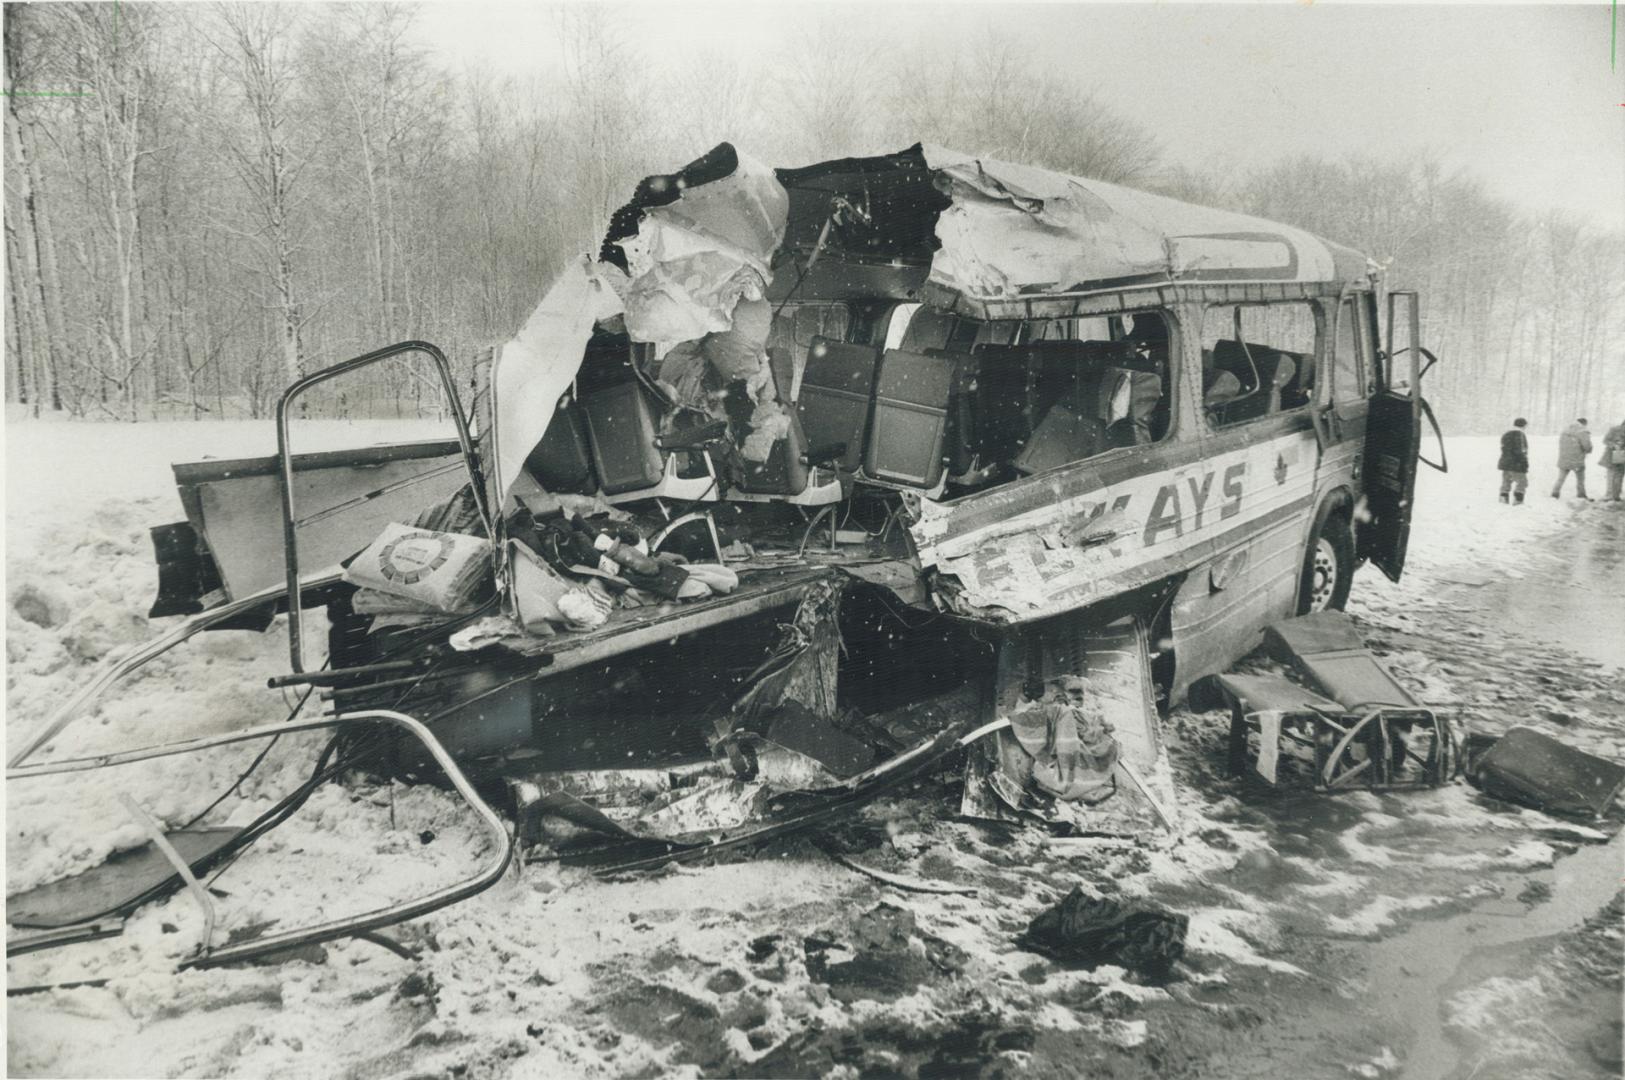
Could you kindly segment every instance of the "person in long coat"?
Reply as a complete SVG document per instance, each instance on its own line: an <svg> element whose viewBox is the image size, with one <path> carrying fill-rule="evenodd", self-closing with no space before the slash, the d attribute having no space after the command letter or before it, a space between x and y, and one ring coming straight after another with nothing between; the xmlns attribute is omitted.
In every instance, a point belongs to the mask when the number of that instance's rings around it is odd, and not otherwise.
<svg viewBox="0 0 1625 1080"><path fill-rule="evenodd" d="M1513 421L1513 427L1502 434L1500 442L1500 456L1497 467L1501 470L1502 477L1499 498L1502 503L1509 503L1509 493L1516 504L1523 504L1527 487L1529 465L1528 456L1528 441L1524 429L1528 423L1525 418L1519 417Z"/></svg>
<svg viewBox="0 0 1625 1080"><path fill-rule="evenodd" d="M1585 462L1592 449L1592 445L1586 418L1579 418L1562 433L1559 440L1559 451L1557 463L1558 477L1551 494L1554 499L1560 498L1563 485L1571 471L1575 475L1577 497L1589 501L1585 485Z"/></svg>
<svg viewBox="0 0 1625 1080"><path fill-rule="evenodd" d="M1602 455L1599 461L1607 467L1607 498L1612 501L1620 501L1622 497L1622 486L1625 486L1625 420L1610 429L1604 437Z"/></svg>

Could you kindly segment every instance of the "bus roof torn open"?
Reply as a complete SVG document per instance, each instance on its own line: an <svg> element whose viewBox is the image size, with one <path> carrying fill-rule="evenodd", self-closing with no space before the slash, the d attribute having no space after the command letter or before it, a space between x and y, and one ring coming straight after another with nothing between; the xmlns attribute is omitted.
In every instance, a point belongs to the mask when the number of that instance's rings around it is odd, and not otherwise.
<svg viewBox="0 0 1625 1080"><path fill-rule="evenodd" d="M653 345L660 355L679 342L730 329L738 300L767 298L775 303L885 298L919 301L982 318L1036 318L1073 314L1084 296L1183 282L1358 283L1368 274L1365 256L1298 229L1246 215L1189 204L1105 182L918 145L885 157L844 159L797 169L770 169L724 143L676 173L648 178L615 217L598 257L584 256L567 267L517 335L500 349L494 375L498 440L490 475L497 490L505 494L553 417L548 408L572 383L594 326L618 318L630 341ZM826 255L841 268L815 276L816 264Z"/></svg>

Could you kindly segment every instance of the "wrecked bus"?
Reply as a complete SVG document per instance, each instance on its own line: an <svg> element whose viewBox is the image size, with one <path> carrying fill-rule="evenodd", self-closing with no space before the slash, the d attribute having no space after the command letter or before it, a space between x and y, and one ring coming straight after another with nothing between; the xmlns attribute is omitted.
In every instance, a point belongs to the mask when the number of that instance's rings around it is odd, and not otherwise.
<svg viewBox="0 0 1625 1080"><path fill-rule="evenodd" d="M963 812L988 817L1037 816L1107 833L1165 825L1158 713L1255 646L1272 619L1342 606L1361 562L1397 581L1404 565L1422 416L1418 299L1389 289L1365 256L1295 228L1053 172L930 148L774 170L724 144L675 173L647 178L612 219L599 252L568 264L520 331L483 361L465 413L445 357L427 342L405 342L313 374L290 387L279 405L277 457L176 465L186 522L154 530L162 580L153 615L189 618L87 687L13 761L14 767L124 673L200 629L289 622L290 674L272 684L316 687L336 718L385 710L412 716L520 822L520 843L562 820L652 847L650 859L747 840L827 814L967 747ZM457 424L457 439L299 454L292 421L304 396L348 374L411 354L432 359ZM455 603L410 591L458 562L470 536L479 555ZM431 755L372 739L373 759L410 774ZM317 609L325 613L326 662L316 660Z"/></svg>

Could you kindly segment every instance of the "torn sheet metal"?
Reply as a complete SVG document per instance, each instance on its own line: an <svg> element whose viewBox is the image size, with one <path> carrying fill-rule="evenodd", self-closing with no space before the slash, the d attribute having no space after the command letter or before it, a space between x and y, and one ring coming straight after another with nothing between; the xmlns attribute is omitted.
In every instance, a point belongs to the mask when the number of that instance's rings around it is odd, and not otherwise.
<svg viewBox="0 0 1625 1080"><path fill-rule="evenodd" d="M519 334L498 352L493 378L498 449L493 485L505 495L552 417L552 407L574 376L593 323L624 312L624 328L633 341L655 344L657 357L675 345L731 328L737 303L762 298L773 279L771 267L787 236L804 237L827 232L830 198L805 200L800 220L791 221L792 199L781 178L817 174L819 166L779 173L723 144L675 175L646 179L634 200L619 212L598 260L586 257L569 267ZM950 202L936 216L927 291L951 307L960 297L974 306L1032 296L1181 281L1250 281L1295 282L1363 279L1367 263L1359 254L1284 225L1038 168L974 157L939 148L915 148L898 155L846 161L857 174L879 176L903 170L900 160L923 161ZM919 226L917 209L865 201L863 220L876 243ZM860 259L840 268L828 287L852 296L850 277L870 271ZM803 280L799 295L810 300L822 290Z"/></svg>
<svg viewBox="0 0 1625 1080"><path fill-rule="evenodd" d="M678 343L730 328L738 300L760 300L772 279L771 258L784 239L790 198L770 167L741 154L731 175L684 190L675 201L645 211L636 235L619 241L627 263L627 277L620 284L627 333L635 341L655 343L658 355Z"/></svg>
<svg viewBox="0 0 1625 1080"><path fill-rule="evenodd" d="M33 929L57 929L124 914L161 895L176 874L166 856L150 843L111 855L106 862L80 873L6 898L6 919L9 926ZM166 838L188 865L200 867L223 845L242 831L234 827L206 827L167 832Z"/></svg>
<svg viewBox="0 0 1625 1080"><path fill-rule="evenodd" d="M1243 214L1207 208L1111 184L1017 164L972 157L939 147L924 147L925 158L954 201L938 220L937 235L942 244L931 265L930 283L973 300L998 300L1031 293L1067 293L1121 285L1182 281L1317 281L1362 278L1366 268L1364 257L1300 230Z"/></svg>
<svg viewBox="0 0 1625 1080"><path fill-rule="evenodd" d="M793 833L853 813L882 795L941 767L962 750L1008 727L1008 719L982 723L979 715L923 741L878 766L829 787L781 794L766 802L762 815L740 828L720 831L703 842L691 844L641 841L600 850L569 860L597 866L601 872L656 869L666 864L723 854Z"/></svg>
<svg viewBox="0 0 1625 1080"><path fill-rule="evenodd" d="M998 706L1012 727L971 751L960 810L965 816L998 820L1036 819L1081 832L1136 836L1174 825L1167 808L1173 804L1171 776L1162 746L1150 669L1149 637L1138 615L1104 623L1079 615L1034 626L1002 651ZM1054 779L1071 779L1063 788Z"/></svg>
<svg viewBox="0 0 1625 1080"><path fill-rule="evenodd" d="M429 728L414 718L392 710L376 709L335 716L294 720L115 753L11 767L6 774L7 783L63 773L84 771L191 752L217 746L374 722L398 728L414 738L481 822L491 856L477 874L413 899L312 926L276 932L249 941L212 948L179 964L181 968L210 967L253 959L303 944L313 944L355 935L414 918L468 898L488 888L504 875L513 855L513 840L502 819L488 806ZM8 941L8 955L85 940L87 936L47 930L44 934ZM104 936L95 925L86 927L95 936ZM232 849L215 848L215 856ZM40 941L58 934L58 941Z"/></svg>
<svg viewBox="0 0 1625 1080"><path fill-rule="evenodd" d="M568 264L516 336L498 349L492 373L493 429L487 441L489 447L486 473L493 490L489 506L503 508L507 495L523 472L525 458L543 437L558 402L576 376L595 323L621 312L621 301L605 275L587 256Z"/></svg>
<svg viewBox="0 0 1625 1080"><path fill-rule="evenodd" d="M944 503L923 499L910 530L923 568L933 566L958 580L963 606L999 613L1008 621L1024 621L1065 612L1164 577L1198 550L1222 551L1266 522L1282 520L1308 505L1314 494L1315 440L1308 428L1147 474L1135 460L1100 469L1077 469L1012 484L1001 490Z"/></svg>
<svg viewBox="0 0 1625 1080"><path fill-rule="evenodd" d="M620 315L633 342L655 343L658 353L671 345L732 327L734 306L742 299L760 299L771 278L772 256L784 237L788 196L769 168L741 154L732 173L685 190L674 201L644 211L636 235L620 241L628 268L585 256L567 265L518 334L498 350L493 367L493 462L487 465L495 495L490 504L500 508L522 473L525 458L542 439L558 401L574 380L595 324Z"/></svg>

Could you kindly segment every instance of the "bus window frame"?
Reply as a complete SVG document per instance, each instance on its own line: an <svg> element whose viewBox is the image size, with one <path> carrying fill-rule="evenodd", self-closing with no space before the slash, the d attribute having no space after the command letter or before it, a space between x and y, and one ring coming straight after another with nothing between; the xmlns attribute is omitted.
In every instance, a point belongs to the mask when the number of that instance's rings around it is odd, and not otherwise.
<svg viewBox="0 0 1625 1080"><path fill-rule="evenodd" d="M1200 321L1197 327L1197 351L1199 355L1206 350L1206 329L1209 310L1220 309L1229 313L1228 318L1235 319L1234 312L1244 307L1269 308L1285 305L1302 305L1311 312L1315 325L1313 350L1307 355L1315 371L1315 389L1304 403L1224 424L1215 423L1212 409L1204 405L1198 408L1205 431L1209 435L1218 435L1241 429L1260 422L1307 411L1333 400L1329 389L1322 389L1327 383L1324 373L1329 364L1330 334L1324 304L1311 297L1288 297L1277 299L1255 300L1204 300L1200 306ZM1277 352L1293 351L1269 346ZM1248 394L1230 401L1243 400Z"/></svg>

